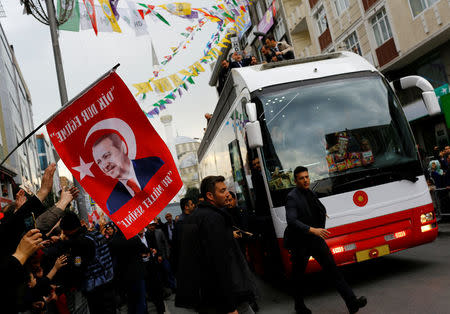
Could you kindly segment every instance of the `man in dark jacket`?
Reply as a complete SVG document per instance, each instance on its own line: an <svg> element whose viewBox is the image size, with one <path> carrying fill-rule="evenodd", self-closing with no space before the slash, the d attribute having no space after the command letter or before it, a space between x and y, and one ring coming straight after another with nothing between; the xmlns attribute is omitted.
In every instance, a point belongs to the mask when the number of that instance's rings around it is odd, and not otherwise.
<svg viewBox="0 0 450 314"><path fill-rule="evenodd" d="M329 248L324 240L329 237L330 233L325 227L326 213L326 209L313 192L309 189L310 183L308 171L306 167L299 166L294 171L294 175L296 186L287 196L286 209L286 217L288 225L285 234L285 246L291 250L292 274L295 286L294 292L295 304L295 309L297 313L312 313L305 305L303 298L303 291L306 287L304 280L304 273L310 256L314 257L328 275L333 280L338 291L346 303L350 313L355 313L368 303L365 297L357 298L338 269Z"/></svg>
<svg viewBox="0 0 450 314"><path fill-rule="evenodd" d="M233 237L232 221L230 216L224 209L229 193L223 176L208 176L201 182L201 194L205 201L199 204L198 208L185 219L182 233L177 284L176 306L196 309L201 312L210 313L253 313L247 302L254 300L255 292L254 282L245 260L241 253L237 243Z"/></svg>
<svg viewBox="0 0 450 314"><path fill-rule="evenodd" d="M115 313L115 304L114 291L112 281L114 275L112 261L109 248L105 239L101 234L96 231L89 232L85 227L81 226L81 222L76 214L72 212L67 212L61 220L60 225L64 239L63 244L68 256L68 263L66 269L67 273L67 277L71 283L73 288L81 289L86 295L90 312L94 314L99 313Z"/></svg>

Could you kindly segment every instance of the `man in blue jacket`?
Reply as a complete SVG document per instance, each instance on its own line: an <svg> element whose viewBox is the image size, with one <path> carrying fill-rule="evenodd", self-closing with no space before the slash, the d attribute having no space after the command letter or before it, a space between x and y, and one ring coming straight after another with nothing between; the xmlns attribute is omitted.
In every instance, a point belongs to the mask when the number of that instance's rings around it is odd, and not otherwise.
<svg viewBox="0 0 450 314"><path fill-rule="evenodd" d="M295 286L294 299L295 297L295 309L297 313L311 313L304 303L303 294L306 285L304 281L304 274L310 255L315 258L334 283L339 293L345 301L350 313L355 313L367 304L366 297L361 297L357 298L337 267L325 239L329 237L330 233L325 227L326 214L326 210L324 206L313 192L309 189L310 185L310 179L307 167L299 166L294 171L294 175L296 186L288 195L285 208L288 226L285 232L285 245L291 252L292 270L292 274Z"/></svg>

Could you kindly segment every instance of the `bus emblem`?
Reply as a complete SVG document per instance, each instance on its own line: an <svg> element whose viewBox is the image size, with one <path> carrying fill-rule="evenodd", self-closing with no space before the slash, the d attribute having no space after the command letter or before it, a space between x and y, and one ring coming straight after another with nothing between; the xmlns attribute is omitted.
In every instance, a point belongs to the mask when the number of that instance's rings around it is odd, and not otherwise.
<svg viewBox="0 0 450 314"><path fill-rule="evenodd" d="M353 201L357 206L361 207L365 206L368 202L368 194L363 191L358 191L354 193L353 197Z"/></svg>

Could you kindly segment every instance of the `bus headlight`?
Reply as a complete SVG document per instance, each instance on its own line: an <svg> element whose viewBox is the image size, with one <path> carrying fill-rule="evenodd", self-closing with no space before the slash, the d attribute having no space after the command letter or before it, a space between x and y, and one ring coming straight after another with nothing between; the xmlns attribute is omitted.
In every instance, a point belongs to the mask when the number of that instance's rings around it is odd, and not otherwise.
<svg viewBox="0 0 450 314"><path fill-rule="evenodd" d="M421 214L420 219L422 224L426 224L425 223L433 220L434 219L434 215L433 212L427 212L429 213Z"/></svg>

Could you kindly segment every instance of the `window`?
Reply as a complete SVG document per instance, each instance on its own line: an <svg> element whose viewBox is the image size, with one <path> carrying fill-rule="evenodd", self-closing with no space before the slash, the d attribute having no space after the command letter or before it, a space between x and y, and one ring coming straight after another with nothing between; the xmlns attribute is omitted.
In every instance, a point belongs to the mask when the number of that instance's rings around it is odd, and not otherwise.
<svg viewBox="0 0 450 314"><path fill-rule="evenodd" d="M348 50L349 50L360 55L362 55L362 54L356 31L354 32L344 40L344 42Z"/></svg>
<svg viewBox="0 0 450 314"><path fill-rule="evenodd" d="M414 18L415 17L419 14L426 9L430 7L435 3L439 1L440 0L409 0L409 1Z"/></svg>
<svg viewBox="0 0 450 314"><path fill-rule="evenodd" d="M391 38L392 38L392 33L391 29L385 9L384 8L378 12L371 20L372 26L374 33L376 42L378 47L385 43L385 42Z"/></svg>
<svg viewBox="0 0 450 314"><path fill-rule="evenodd" d="M336 6L336 11L339 17L345 10L347 10L349 7L349 0L334 0L335 8Z"/></svg>
<svg viewBox="0 0 450 314"><path fill-rule="evenodd" d="M322 34L328 27L326 13L324 7L322 7L324 6L320 7L314 17L317 23L319 34Z"/></svg>

